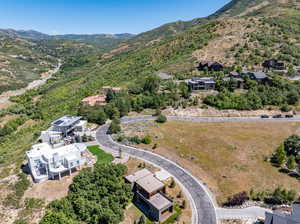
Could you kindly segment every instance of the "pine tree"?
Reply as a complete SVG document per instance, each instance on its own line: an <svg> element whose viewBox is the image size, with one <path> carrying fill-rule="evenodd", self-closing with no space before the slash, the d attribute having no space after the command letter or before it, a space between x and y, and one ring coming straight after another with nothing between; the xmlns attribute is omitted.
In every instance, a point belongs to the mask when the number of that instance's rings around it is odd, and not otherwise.
<svg viewBox="0 0 300 224"><path fill-rule="evenodd" d="M291 170L295 169L296 168L296 164L295 157L293 156L289 156L288 159L287 164L287 168Z"/></svg>
<svg viewBox="0 0 300 224"><path fill-rule="evenodd" d="M285 152L283 144L279 146L276 151L272 158L273 162L277 163L280 166L282 166L286 160L286 152Z"/></svg>

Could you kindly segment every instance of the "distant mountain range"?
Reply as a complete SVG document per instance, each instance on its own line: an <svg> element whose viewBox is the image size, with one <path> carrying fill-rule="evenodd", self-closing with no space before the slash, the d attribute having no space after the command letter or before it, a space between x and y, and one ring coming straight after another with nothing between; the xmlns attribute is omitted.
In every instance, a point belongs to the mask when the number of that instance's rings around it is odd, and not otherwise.
<svg viewBox="0 0 300 224"><path fill-rule="evenodd" d="M0 35L7 35L11 37L21 37L23 38L42 39L57 38L76 41L85 43L93 45L102 49L107 49L112 47L126 39L130 38L136 35L128 33L114 34L74 34L56 35L52 35L46 34L33 30L26 30L4 29L0 29Z"/></svg>

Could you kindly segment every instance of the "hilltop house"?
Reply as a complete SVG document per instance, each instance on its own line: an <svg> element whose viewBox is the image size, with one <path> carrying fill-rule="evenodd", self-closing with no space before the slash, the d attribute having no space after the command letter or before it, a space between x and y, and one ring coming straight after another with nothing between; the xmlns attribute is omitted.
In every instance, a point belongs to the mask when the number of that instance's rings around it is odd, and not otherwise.
<svg viewBox="0 0 300 224"><path fill-rule="evenodd" d="M290 214L289 214L278 212L275 211L274 213L266 212L265 224L299 224L300 222L300 202L296 202L298 203L294 203L292 207L293 209L292 213Z"/></svg>
<svg viewBox="0 0 300 224"><path fill-rule="evenodd" d="M39 144L33 145L30 151L26 152L28 162L28 166L30 170L32 176L35 182L39 183L49 179L54 179L58 177L59 180L63 174L67 173L71 174L72 170L75 170L85 164L85 158L82 153L86 150L86 146L83 144L77 144L79 143L64 146L56 148L53 148L50 144L46 143Z"/></svg>
<svg viewBox="0 0 300 224"><path fill-rule="evenodd" d="M96 106L103 107L107 104L106 101L106 95L96 95L94 96L90 96L85 98L81 100L82 105L86 106L90 106L92 107Z"/></svg>
<svg viewBox="0 0 300 224"><path fill-rule="evenodd" d="M165 195L166 190L166 186L160 181L156 178L154 176L151 172L146 169L138 171L134 174L125 177L125 182L132 184L132 189L134 193L134 202L143 212L147 216L154 221L161 222L167 218L172 214L173 210L173 201Z"/></svg>
<svg viewBox="0 0 300 224"><path fill-rule="evenodd" d="M215 82L212 77L201 77L203 78L198 77L194 77L190 80L188 80L188 85L191 90L204 90L215 89Z"/></svg>
<svg viewBox="0 0 300 224"><path fill-rule="evenodd" d="M84 130L86 127L87 121L81 120L83 118L79 116L74 116L66 115L56 120L51 123L51 129L50 127L49 131L59 132L64 137L68 136L69 133L78 131L79 132L84 131Z"/></svg>
<svg viewBox="0 0 300 224"><path fill-rule="evenodd" d="M242 77L243 76L247 76L251 79L256 81L260 83L266 83L270 82L271 78L268 77L265 72L253 72L245 70L241 72Z"/></svg>
<svg viewBox="0 0 300 224"><path fill-rule="evenodd" d="M268 72L271 69L278 70L280 71L285 70L285 66L284 62L281 62L275 59L271 59L264 61L262 65Z"/></svg>
<svg viewBox="0 0 300 224"><path fill-rule="evenodd" d="M213 71L217 72L219 71L223 71L224 67L223 65L217 62L213 61L203 61L201 62L200 62L198 67L196 68L200 71Z"/></svg>
<svg viewBox="0 0 300 224"><path fill-rule="evenodd" d="M41 132L40 141L44 143L49 143L53 145L61 143L62 141L68 137L73 136L73 137L77 135L82 136L86 131L87 127L87 121L85 120L81 120L81 117L75 116L66 115L56 120L51 123L51 127L47 130Z"/></svg>
<svg viewBox="0 0 300 224"><path fill-rule="evenodd" d="M237 82L238 88L243 88L244 83L244 79L242 78L241 74L235 71L230 72L229 74L225 75L225 76L222 80L226 82L231 80L232 79Z"/></svg>

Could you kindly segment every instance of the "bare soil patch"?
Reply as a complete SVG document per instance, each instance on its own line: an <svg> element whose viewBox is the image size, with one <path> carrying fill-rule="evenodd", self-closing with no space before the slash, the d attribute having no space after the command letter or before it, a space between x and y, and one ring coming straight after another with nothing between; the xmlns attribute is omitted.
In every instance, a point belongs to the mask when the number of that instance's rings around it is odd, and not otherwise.
<svg viewBox="0 0 300 224"><path fill-rule="evenodd" d="M67 196L69 187L72 183L74 177L80 172L75 172L70 176L66 176L64 177L60 180L49 180L41 183L35 184L27 191L25 193L24 197L30 198L43 199L48 203L54 200L60 199L66 196Z"/></svg>

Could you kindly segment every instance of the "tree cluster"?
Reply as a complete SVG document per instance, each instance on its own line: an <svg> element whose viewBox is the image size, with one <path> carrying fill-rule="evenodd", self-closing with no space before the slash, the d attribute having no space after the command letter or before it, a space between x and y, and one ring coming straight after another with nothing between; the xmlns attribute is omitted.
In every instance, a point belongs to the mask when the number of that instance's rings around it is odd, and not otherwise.
<svg viewBox="0 0 300 224"><path fill-rule="evenodd" d="M89 168L82 170L79 175L74 178L73 184L70 184L68 196L60 200L53 201L49 206L46 214L42 219L41 224L60 224L64 223L71 224L79 223L96 224L117 224L124 219L123 211L131 200L133 196L130 185L126 184L123 179L123 176L126 172L126 166L119 164L118 165L110 164L102 165L96 164L93 171Z"/></svg>

